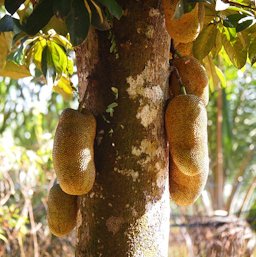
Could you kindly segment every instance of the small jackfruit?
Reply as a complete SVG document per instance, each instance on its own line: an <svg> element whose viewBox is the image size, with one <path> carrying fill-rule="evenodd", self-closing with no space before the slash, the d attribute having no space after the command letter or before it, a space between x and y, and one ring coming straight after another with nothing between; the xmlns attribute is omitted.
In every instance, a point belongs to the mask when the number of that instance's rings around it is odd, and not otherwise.
<svg viewBox="0 0 256 257"><path fill-rule="evenodd" d="M204 104L197 96L191 95L180 95L172 99L168 105L165 115L165 123L169 146L171 156L175 164L181 172L189 176L193 176L197 174L208 173L209 165L207 135L207 113Z"/></svg>
<svg viewBox="0 0 256 257"><path fill-rule="evenodd" d="M48 198L48 206L47 215L48 225L51 232L55 235L59 237L63 236L67 234L73 230L76 225L76 220L78 208L77 201L77 196L68 195L60 188L59 184L55 184L50 190Z"/></svg>
<svg viewBox="0 0 256 257"><path fill-rule="evenodd" d="M204 188L207 180L208 174L208 170L204 170L206 171L200 173L193 176L189 176L181 172L173 162L172 161L170 165L169 184L169 190L171 199L178 205L183 206L185 206L193 204L197 199L200 195Z"/></svg>
<svg viewBox="0 0 256 257"><path fill-rule="evenodd" d="M93 186L95 178L94 151L94 142L96 131L96 121L93 115L88 112L84 114L72 109L67 109L62 112L55 134L53 149L53 163L59 183L63 191L71 195L80 195L85 194L90 191Z"/></svg>
<svg viewBox="0 0 256 257"><path fill-rule="evenodd" d="M167 31L169 34L171 38L178 42L185 43L191 42L196 39L200 32L200 26L199 15L198 10L199 10L198 6L198 2L195 6L192 11L189 12L184 14L179 18L177 20L174 16L176 7L178 0L162 0L162 3L165 16L165 22Z"/></svg>
<svg viewBox="0 0 256 257"><path fill-rule="evenodd" d="M187 93L195 95L201 98L205 105L207 105L209 101L209 96L208 77L205 69L197 59L192 56L183 56L185 57L177 58L173 59L173 66L177 69L183 85L185 88ZM180 85L176 76L175 72L172 72L170 80L170 89L173 97L174 97L180 94Z"/></svg>

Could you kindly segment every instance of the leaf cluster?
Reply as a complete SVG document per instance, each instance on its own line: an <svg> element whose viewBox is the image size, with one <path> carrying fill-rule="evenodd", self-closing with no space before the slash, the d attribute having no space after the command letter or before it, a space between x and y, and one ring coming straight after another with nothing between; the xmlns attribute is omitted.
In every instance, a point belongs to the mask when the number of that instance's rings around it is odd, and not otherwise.
<svg viewBox="0 0 256 257"><path fill-rule="evenodd" d="M16 79L31 76L31 64L36 67L33 76L39 76L43 75L49 85L53 85L53 90L61 95L66 99L71 99L75 90L71 80L74 71L73 54L73 47L82 43L86 38L91 25L101 30L105 30L111 28L111 15L119 19L122 14L122 10L115 0L51 0L31 1L19 0L11 1L7 0L0 3L6 9L5 14L0 20L0 48L4 50L0 53L0 76Z"/></svg>
<svg viewBox="0 0 256 257"><path fill-rule="evenodd" d="M17 30L31 36L35 35L41 30L48 26L48 27L57 28L57 32L69 32L71 43L76 46L82 43L85 39L91 25L101 30L108 29L110 26L108 18L109 14L119 19L122 14L122 9L115 0L45 0L37 1L29 0L31 1L19 0L5 0L4 5L6 9L11 15L6 16L0 20L0 32ZM19 19L12 17L15 13L19 14Z"/></svg>
<svg viewBox="0 0 256 257"><path fill-rule="evenodd" d="M255 16L256 8L252 4L248 5L243 1L218 1L213 4L205 3L205 11L204 26L198 37L193 44L193 55L205 64L206 68L211 80L210 85L212 88L220 83L225 87L226 83L225 77L221 70L215 65L214 60L225 62L230 66L234 66L239 69L243 68L249 60L252 66L256 61L256 20Z"/></svg>

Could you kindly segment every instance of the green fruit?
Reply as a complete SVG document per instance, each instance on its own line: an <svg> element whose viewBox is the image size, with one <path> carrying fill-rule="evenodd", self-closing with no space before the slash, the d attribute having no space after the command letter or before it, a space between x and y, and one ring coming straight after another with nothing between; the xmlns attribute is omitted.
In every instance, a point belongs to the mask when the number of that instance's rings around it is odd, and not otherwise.
<svg viewBox="0 0 256 257"><path fill-rule="evenodd" d="M55 235L59 237L63 236L71 232L76 225L76 218L78 209L77 202L77 196L69 195L62 191L62 190L58 184L55 184L50 190L48 198L48 208L47 213L48 225L51 232Z"/></svg>
<svg viewBox="0 0 256 257"><path fill-rule="evenodd" d="M209 97L208 78L205 69L197 59L191 56L185 56L180 58L175 58L173 61L173 66L177 69L182 82L186 90L187 94L192 94L197 96L201 98L205 105L207 105L209 101ZM176 96L180 94L180 85L177 79L175 72L171 74L170 84L170 88L172 96Z"/></svg>
<svg viewBox="0 0 256 257"><path fill-rule="evenodd" d="M189 176L181 172L173 162L171 162L169 178L169 185L170 197L177 205L184 206L190 205L194 203L200 195L203 190L207 180L208 174L208 170L204 170L206 171L200 173L193 176Z"/></svg>
<svg viewBox="0 0 256 257"><path fill-rule="evenodd" d="M169 102L165 115L165 124L169 145L170 153L174 163L181 172L189 176L193 176L197 174L206 173L208 174L209 166L207 132L207 113L204 104L197 96L191 95L179 95Z"/></svg>
<svg viewBox="0 0 256 257"><path fill-rule="evenodd" d="M54 139L53 154L53 163L59 183L63 191L71 195L80 195L88 193L92 188L94 183L95 177L94 152L94 142L96 131L96 121L93 115L88 112L84 114L72 109L65 109L61 115Z"/></svg>

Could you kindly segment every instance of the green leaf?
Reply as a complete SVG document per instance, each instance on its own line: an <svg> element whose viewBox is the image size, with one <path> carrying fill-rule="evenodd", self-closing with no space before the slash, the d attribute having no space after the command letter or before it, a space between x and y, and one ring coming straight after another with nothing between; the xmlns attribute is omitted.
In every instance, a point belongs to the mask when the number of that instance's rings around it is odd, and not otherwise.
<svg viewBox="0 0 256 257"><path fill-rule="evenodd" d="M9 77L13 79L18 79L26 77L30 77L31 75L28 69L25 65L19 66L21 65L18 65L12 61L7 61L7 62L4 68L0 70L0 76L5 77Z"/></svg>
<svg viewBox="0 0 256 257"><path fill-rule="evenodd" d="M236 28L236 27L238 24L239 20L247 16L246 14L236 13L237 14L232 14L227 16L227 17L223 19L223 25L226 27Z"/></svg>
<svg viewBox="0 0 256 257"><path fill-rule="evenodd" d="M56 72L55 67L53 63L51 52L48 45L46 45L43 50L42 54L41 69L47 81L51 78L53 82L55 80Z"/></svg>
<svg viewBox="0 0 256 257"><path fill-rule="evenodd" d="M249 49L249 58L252 66L256 61L256 38L253 38L253 39L250 44Z"/></svg>
<svg viewBox="0 0 256 257"><path fill-rule="evenodd" d="M211 51L213 57L216 57L218 55L222 48L222 42L221 38L222 36L220 31L218 30L220 29L217 29L217 33L216 38L213 49Z"/></svg>
<svg viewBox="0 0 256 257"><path fill-rule="evenodd" d="M52 41L50 41L48 45L49 49L50 53L51 51L51 56L53 64L57 73L62 74L63 72L67 72L67 58L66 54L63 49L59 45Z"/></svg>
<svg viewBox="0 0 256 257"><path fill-rule="evenodd" d="M69 40L65 37L61 35L59 35L55 33L56 34L51 34L52 41L53 39L55 43L56 42L59 45L66 49L67 52L71 50L73 50L72 45Z"/></svg>
<svg viewBox="0 0 256 257"><path fill-rule="evenodd" d="M226 88L227 84L227 82L225 76L221 70L222 69L219 69L216 65L215 67L216 73L220 81L223 88Z"/></svg>
<svg viewBox="0 0 256 257"><path fill-rule="evenodd" d="M212 59L209 55L203 60L204 64L204 65L207 71L207 73L209 77L209 84L211 92L213 92L219 86L220 80L216 72L215 64L214 64Z"/></svg>
<svg viewBox="0 0 256 257"><path fill-rule="evenodd" d="M246 49L243 48L243 45L239 37L233 38L230 36L229 32L226 28L224 33L222 33L222 40L224 48L234 66L240 69L245 65L247 57L247 53Z"/></svg>
<svg viewBox="0 0 256 257"><path fill-rule="evenodd" d="M0 55L0 69L3 68L6 62L6 59L11 49L12 43L13 33L11 32L2 32L4 33L0 33L0 50L1 48Z"/></svg>
<svg viewBox="0 0 256 257"><path fill-rule="evenodd" d="M248 15L249 14L239 13L235 13L237 14L232 14L227 16L223 21L223 24L225 27L234 28L236 29L236 32L240 32L245 29L252 25L253 24L255 20L254 16Z"/></svg>
<svg viewBox="0 0 256 257"><path fill-rule="evenodd" d="M69 76L73 75L74 69L74 65L73 60L68 58L67 67L67 72Z"/></svg>
<svg viewBox="0 0 256 257"><path fill-rule="evenodd" d="M120 5L114 0L98 0L96 1L100 3L104 6L107 7L107 8L112 15L118 19L120 19L122 15L122 9Z"/></svg>
<svg viewBox="0 0 256 257"><path fill-rule="evenodd" d="M71 100L73 96L73 87L69 77L63 76L54 84L53 88L53 92L54 91L62 95L63 98L67 100Z"/></svg>
<svg viewBox="0 0 256 257"><path fill-rule="evenodd" d="M11 14L13 14L17 11L21 4L22 4L26 1L24 0L5 0L5 7L7 11Z"/></svg>
<svg viewBox="0 0 256 257"><path fill-rule="evenodd" d="M39 39L34 45L31 49L32 53L32 57L33 61L39 70L41 68L42 56L43 50L46 45L46 40L44 38L40 37Z"/></svg>
<svg viewBox="0 0 256 257"><path fill-rule="evenodd" d="M204 27L204 28L197 38L193 44L193 52L194 56L198 59L201 60L206 56L207 56L214 46L216 39L217 32L217 28L214 24L210 24Z"/></svg>
<svg viewBox="0 0 256 257"><path fill-rule="evenodd" d="M12 52L8 57L7 59L12 61L19 65L20 65L24 64L25 54L24 50L24 46L25 45L21 44L16 51Z"/></svg>
<svg viewBox="0 0 256 257"><path fill-rule="evenodd" d="M34 35L40 31L43 27L47 25L53 15L53 4L51 0L43 0L36 6L32 13L28 18L23 26L24 31L30 35Z"/></svg>
<svg viewBox="0 0 256 257"><path fill-rule="evenodd" d="M65 20L68 30L70 34L71 42L74 46L76 46L82 43L86 38L89 30L90 24L90 15L85 7L84 2L81 0L73 0L71 10L68 16L67 16Z"/></svg>
<svg viewBox="0 0 256 257"><path fill-rule="evenodd" d="M97 29L103 31L107 30L111 28L111 24L107 19L99 4L97 4L94 0L90 0L89 3L92 13L91 24Z"/></svg>
<svg viewBox="0 0 256 257"><path fill-rule="evenodd" d="M43 49L42 53L41 64L41 70L43 74L45 77L46 79L47 75L47 69L48 63L47 65L48 54L49 56L48 51L48 46L46 45Z"/></svg>
<svg viewBox="0 0 256 257"><path fill-rule="evenodd" d="M106 112L109 113L110 117L113 117L114 109L115 108L118 106L118 103L114 102L112 103L111 104L107 106Z"/></svg>
<svg viewBox="0 0 256 257"><path fill-rule="evenodd" d="M236 28L236 31L239 32L244 31L242 30L246 29L252 25L255 21L254 17L247 17L245 18L240 20Z"/></svg>

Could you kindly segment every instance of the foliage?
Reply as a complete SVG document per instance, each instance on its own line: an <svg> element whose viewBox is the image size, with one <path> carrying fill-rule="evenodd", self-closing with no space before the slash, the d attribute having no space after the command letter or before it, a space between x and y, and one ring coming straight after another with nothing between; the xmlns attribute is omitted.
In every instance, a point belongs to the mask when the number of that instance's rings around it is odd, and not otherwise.
<svg viewBox="0 0 256 257"><path fill-rule="evenodd" d="M16 146L11 143L7 143L2 137L1 141L0 156L1 169L0 176L1 180L0 195L0 200L1 204L0 211L0 242L1 256L33 256L45 256L45 251L53 255L50 256L68 256L67 253L70 252L72 257L73 247L63 240L52 237L46 223L46 199L49 185L53 184L55 177L51 165L50 156L52 141L45 137L41 143L40 147L37 151L29 150L23 147ZM66 251L63 255L58 248L58 244L62 244Z"/></svg>
<svg viewBox="0 0 256 257"><path fill-rule="evenodd" d="M46 200L47 194L55 179L55 174L53 170L51 156L53 140L53 132L55 129L59 112L67 105L60 96L53 94L52 96L50 88L42 87L40 84L30 80L21 80L18 82L7 78L2 79L0 87L1 91L0 110L1 127L0 150L0 164L1 162L0 174L0 256L22 256L26 255L31 256L46 256L45 253L55 256L73 256L74 249L72 245L73 235L69 236L69 241L52 237L46 223ZM61 249L58 245L62 245ZM46 91L48 88L48 95Z"/></svg>
<svg viewBox="0 0 256 257"><path fill-rule="evenodd" d="M40 148L42 132L47 133L51 135L56 126L58 114L68 105L61 97L55 94L51 95L51 88L43 87L40 81L35 81L31 79L22 80L18 82L8 78L0 79L0 92L1 96L0 103L0 117L1 123L0 130L0 134L7 130L12 134L16 144L31 148L32 149L36 149Z"/></svg>
<svg viewBox="0 0 256 257"><path fill-rule="evenodd" d="M43 74L48 84L53 84L53 91L59 93L66 99L72 99L72 93L76 90L71 81L71 77L73 74L73 47L82 43L87 36L90 25L102 30L109 29L111 24L110 14L117 18L121 18L122 10L115 0L80 0L76 1L72 0L52 1L48 0L34 1L18 1L5 1L4 5L6 10L0 22L0 47L5 50L0 54L0 76L7 76L16 79L31 76L30 70L31 64L35 64L35 73L37 76ZM13 17L18 15L18 19ZM72 41L72 46L68 39Z"/></svg>
<svg viewBox="0 0 256 257"><path fill-rule="evenodd" d="M255 123L256 119L254 111L256 107L255 96L255 79L254 70L248 66L244 72L237 73L235 68L232 66L222 66L226 68L227 87L222 89L222 97L223 101L222 112L223 116L222 131L222 139L224 164L224 170L226 187L225 202L230 193L228 189L233 186L238 182L241 184L237 189L235 197L232 201L235 205L229 207L234 209L227 210L233 213L239 211L243 200L243 192L246 192L254 177L253 164L255 163L256 157L254 152L256 139ZM211 170L214 171L217 158L216 139L217 105L217 97L218 91L212 93L210 103L208 107L208 114L209 124L208 128L209 136L209 141L211 161ZM238 181L234 181L237 179L237 173L241 176Z"/></svg>
<svg viewBox="0 0 256 257"><path fill-rule="evenodd" d="M254 69L252 69L248 66L245 72L237 73L235 68L231 66L225 66L225 73L227 81L227 87L222 89L223 107L223 132L224 158L227 175L234 173L234 169L239 166L239 165L249 150L254 148L256 139L255 126L256 118L254 113L255 107L256 109L255 80ZM208 108L209 118L209 133L210 145L212 146L210 155L214 161L216 158L216 142L215 138L217 109L216 104L217 90L210 95L212 100ZM236 156L233 159L232 156Z"/></svg>

